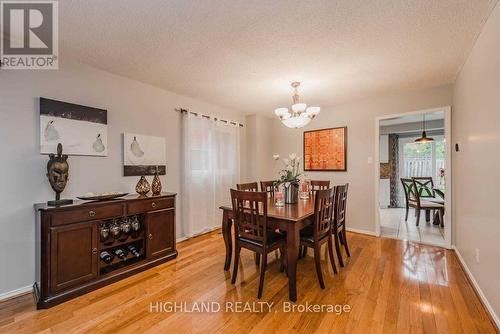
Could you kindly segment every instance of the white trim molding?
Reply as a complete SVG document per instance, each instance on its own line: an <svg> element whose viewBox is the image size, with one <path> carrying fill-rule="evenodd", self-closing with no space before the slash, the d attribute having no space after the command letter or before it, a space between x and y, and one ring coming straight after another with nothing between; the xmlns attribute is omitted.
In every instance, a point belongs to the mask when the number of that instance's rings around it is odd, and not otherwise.
<svg viewBox="0 0 500 334"><path fill-rule="evenodd" d="M350 232L362 234L378 237L377 233L373 231L365 230L361 229L351 228L347 227L346 230Z"/></svg>
<svg viewBox="0 0 500 334"><path fill-rule="evenodd" d="M0 294L0 301L4 301L10 299L32 292L33 288L32 284L31 286L27 286L16 289L11 291L5 292Z"/></svg>
<svg viewBox="0 0 500 334"><path fill-rule="evenodd" d="M457 256L470 282L471 282L476 293L479 297L481 301L486 308L495 324L498 330L500 327L500 320L493 308L489 302L472 273L469 269L465 261L461 255L457 247L453 244L452 248Z"/></svg>

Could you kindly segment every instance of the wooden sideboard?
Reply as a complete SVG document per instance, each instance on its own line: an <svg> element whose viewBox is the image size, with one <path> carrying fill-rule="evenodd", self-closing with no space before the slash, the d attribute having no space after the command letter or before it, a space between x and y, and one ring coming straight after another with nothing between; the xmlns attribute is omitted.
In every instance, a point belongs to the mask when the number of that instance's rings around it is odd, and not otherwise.
<svg viewBox="0 0 500 334"><path fill-rule="evenodd" d="M33 287L38 308L48 308L70 299L175 258L177 255L175 239L175 193L163 193L157 196L143 196L133 195L109 201L93 202L78 201L73 204L56 207L51 207L44 204L36 204L36 273L37 277ZM111 226L121 226L119 236L103 237L102 229ZM103 253L114 254L119 248L127 255L120 257L114 256L111 261L106 262L101 257ZM126 233L122 224L126 221L135 221L139 228ZM135 254L128 250L131 245L136 250Z"/></svg>

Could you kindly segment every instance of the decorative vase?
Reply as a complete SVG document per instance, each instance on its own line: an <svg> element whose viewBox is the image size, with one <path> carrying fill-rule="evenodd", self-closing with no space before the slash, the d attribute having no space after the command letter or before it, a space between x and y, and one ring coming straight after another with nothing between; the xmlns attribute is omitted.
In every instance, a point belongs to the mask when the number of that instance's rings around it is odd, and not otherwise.
<svg viewBox="0 0 500 334"><path fill-rule="evenodd" d="M136 186L136 192L141 195L143 196L147 194L150 190L150 185L145 177L146 176L141 176L140 180L139 181Z"/></svg>
<svg viewBox="0 0 500 334"><path fill-rule="evenodd" d="M289 184L285 184L285 203L288 204L294 204L298 202L298 189L299 191L298 185L290 183Z"/></svg>
<svg viewBox="0 0 500 334"><path fill-rule="evenodd" d="M158 167L157 166L156 171L154 178L152 182L152 186L151 188L153 195L160 195L162 190L162 185L160 180L158 171Z"/></svg>

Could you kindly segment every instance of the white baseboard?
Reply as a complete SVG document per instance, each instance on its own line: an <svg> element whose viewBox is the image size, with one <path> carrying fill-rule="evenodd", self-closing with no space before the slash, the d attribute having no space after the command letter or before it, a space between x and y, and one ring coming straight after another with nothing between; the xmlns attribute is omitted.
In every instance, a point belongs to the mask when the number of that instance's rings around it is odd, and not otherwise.
<svg viewBox="0 0 500 334"><path fill-rule="evenodd" d="M176 243L178 243L189 239L195 237L203 235L214 231L221 228L220 224L215 226L211 227L197 234L190 236L185 236L177 238L176 239Z"/></svg>
<svg viewBox="0 0 500 334"><path fill-rule="evenodd" d="M29 285L31 286L28 286L20 288L0 294L0 301L3 301L9 299L14 298L21 295L25 294L32 291L33 290L33 286Z"/></svg>
<svg viewBox="0 0 500 334"><path fill-rule="evenodd" d="M500 320L491 305L488 301L486 297L472 273L469 269L466 263L458 250L454 244L452 248L455 252L457 256L469 279L480 298L482 302L485 306L491 317L495 323L497 329L500 328Z"/></svg>
<svg viewBox="0 0 500 334"><path fill-rule="evenodd" d="M346 229L347 231L362 234L364 234L377 237L378 235L373 231L364 230L360 229L352 228L347 227Z"/></svg>

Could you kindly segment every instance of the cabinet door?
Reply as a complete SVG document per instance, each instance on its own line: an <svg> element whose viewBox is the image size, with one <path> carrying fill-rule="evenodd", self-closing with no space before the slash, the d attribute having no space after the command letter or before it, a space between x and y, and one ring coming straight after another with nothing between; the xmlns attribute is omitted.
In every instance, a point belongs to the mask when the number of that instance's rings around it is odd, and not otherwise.
<svg viewBox="0 0 500 334"><path fill-rule="evenodd" d="M51 260L50 282L51 290L54 292L75 286L95 278L98 272L97 225L92 223L83 223L51 228L51 251L50 262Z"/></svg>
<svg viewBox="0 0 500 334"><path fill-rule="evenodd" d="M175 211L172 209L167 209L148 213L146 218L147 222L147 254L147 258L164 256L175 251L175 237L174 233L175 221Z"/></svg>

